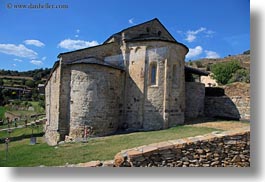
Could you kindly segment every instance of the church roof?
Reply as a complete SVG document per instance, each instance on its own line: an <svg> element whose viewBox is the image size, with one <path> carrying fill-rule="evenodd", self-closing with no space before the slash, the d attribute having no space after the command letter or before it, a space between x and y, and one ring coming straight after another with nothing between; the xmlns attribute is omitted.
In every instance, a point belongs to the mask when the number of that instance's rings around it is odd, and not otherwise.
<svg viewBox="0 0 265 182"><path fill-rule="evenodd" d="M114 37L118 35L120 36L122 33L123 32L139 27L146 24L152 24L150 23L155 22L159 23L162 28L166 31L169 36L173 41L177 42L174 37L170 34L163 24L160 22L158 18L154 18L154 19L138 24L124 29L119 32L115 33L108 38L103 44L107 43L110 40Z"/></svg>
<svg viewBox="0 0 265 182"><path fill-rule="evenodd" d="M110 64L106 62L102 61L97 58L93 57L86 57L88 58L84 58L77 60L76 60L72 62L68 63L69 65L78 64L94 64L108 67L116 69L123 71L124 71L124 69L118 66Z"/></svg>

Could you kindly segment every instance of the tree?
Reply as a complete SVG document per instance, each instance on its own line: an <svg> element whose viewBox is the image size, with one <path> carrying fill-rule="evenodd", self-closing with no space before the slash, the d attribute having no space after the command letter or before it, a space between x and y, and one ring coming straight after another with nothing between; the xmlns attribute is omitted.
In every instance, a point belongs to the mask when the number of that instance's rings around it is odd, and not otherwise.
<svg viewBox="0 0 265 182"><path fill-rule="evenodd" d="M35 85L34 81L30 80L27 80L25 83L25 85L31 88L33 88Z"/></svg>
<svg viewBox="0 0 265 182"><path fill-rule="evenodd" d="M3 79L0 79L0 86L3 86L4 84L4 83Z"/></svg>
<svg viewBox="0 0 265 182"><path fill-rule="evenodd" d="M239 69L241 68L239 61L230 61L232 62L227 62L219 63L212 65L211 70L213 73L213 78L216 79L219 84L227 84L232 77L235 72Z"/></svg>

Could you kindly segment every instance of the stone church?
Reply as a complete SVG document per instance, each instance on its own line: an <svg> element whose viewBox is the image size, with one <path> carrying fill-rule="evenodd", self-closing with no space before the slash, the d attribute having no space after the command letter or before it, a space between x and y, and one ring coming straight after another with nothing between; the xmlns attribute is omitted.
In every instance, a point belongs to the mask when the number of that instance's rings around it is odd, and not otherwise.
<svg viewBox="0 0 265 182"><path fill-rule="evenodd" d="M88 136L103 136L113 134L119 131L158 130L169 128L184 123L185 117L197 117L203 113L204 85L200 83L192 82L192 74L201 75L207 75L208 73L192 68L185 66L185 56L189 50L184 44L177 42L174 38L157 18L147 22L127 28L109 37L103 44L96 46L59 54L58 59L55 63L50 76L45 85L46 107L46 114L47 120L45 128L45 137L48 144L54 145L68 137L78 140Z"/></svg>

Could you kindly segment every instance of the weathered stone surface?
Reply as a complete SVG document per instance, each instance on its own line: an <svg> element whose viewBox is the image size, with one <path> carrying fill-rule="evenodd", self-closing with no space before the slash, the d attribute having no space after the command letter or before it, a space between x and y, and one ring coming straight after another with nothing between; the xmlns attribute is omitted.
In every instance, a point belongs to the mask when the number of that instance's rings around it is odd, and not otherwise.
<svg viewBox="0 0 265 182"><path fill-rule="evenodd" d="M92 161L90 162L85 163L81 163L77 166L80 167L98 167L102 165L103 164L99 161Z"/></svg>
<svg viewBox="0 0 265 182"><path fill-rule="evenodd" d="M203 83L193 82L186 82L185 85L185 102L186 106L185 113L185 117L190 118L194 118L205 115L204 114L204 106L205 90L205 86Z"/></svg>
<svg viewBox="0 0 265 182"><path fill-rule="evenodd" d="M117 167L121 166L124 161L124 158L121 153L119 153L115 155L114 160L114 165Z"/></svg>
<svg viewBox="0 0 265 182"><path fill-rule="evenodd" d="M114 160L107 160L109 161L104 161L102 165L102 167L114 167Z"/></svg>
<svg viewBox="0 0 265 182"><path fill-rule="evenodd" d="M172 140L165 142L157 143L152 145L144 146L137 147L137 149L130 149L122 152L126 155L121 158L126 161L119 164L124 167L126 162L130 164L126 166L145 167L153 167L157 166L162 167L200 167L198 166L207 167L224 167L228 166L235 167L250 167L250 161L249 142L248 144L249 139L250 127L232 131L225 131L220 133L219 137L213 134L207 134L203 136L200 136L200 142L191 138L186 139ZM241 144L243 140L244 145Z"/></svg>

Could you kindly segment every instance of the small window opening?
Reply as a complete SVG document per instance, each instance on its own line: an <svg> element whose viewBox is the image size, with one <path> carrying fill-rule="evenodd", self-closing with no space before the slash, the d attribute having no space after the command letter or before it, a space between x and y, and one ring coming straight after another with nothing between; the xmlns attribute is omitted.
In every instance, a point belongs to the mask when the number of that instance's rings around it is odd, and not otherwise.
<svg viewBox="0 0 265 182"><path fill-rule="evenodd" d="M157 74L157 64L156 63L152 63L151 66L151 76L150 74L151 80L150 81L151 85L157 85L157 78L156 80Z"/></svg>

